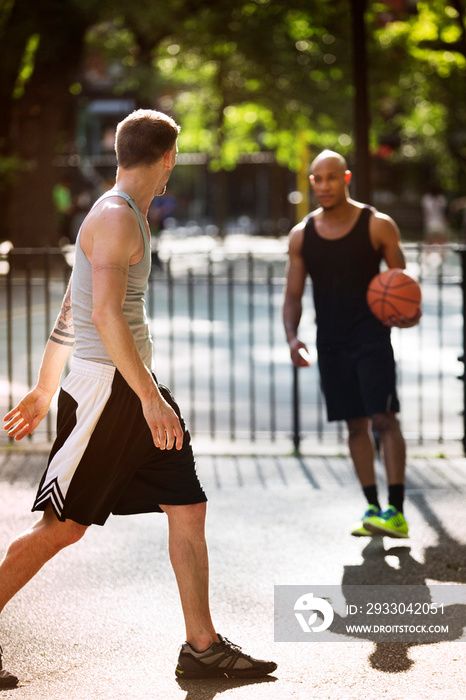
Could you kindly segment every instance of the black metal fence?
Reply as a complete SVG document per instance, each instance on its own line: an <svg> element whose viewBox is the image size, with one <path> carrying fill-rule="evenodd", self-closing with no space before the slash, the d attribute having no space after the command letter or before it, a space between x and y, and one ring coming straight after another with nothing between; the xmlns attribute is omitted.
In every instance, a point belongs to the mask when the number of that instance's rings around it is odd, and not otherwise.
<svg viewBox="0 0 466 700"><path fill-rule="evenodd" d="M147 296L147 307L154 343L154 367L159 380L173 390L196 442L208 441L227 448L254 443L258 449L304 448L308 445L333 445L344 442L344 425L327 423L315 362L310 369L293 370L282 327L281 312L287 243L256 241L254 252L242 253L204 238L205 252L197 252L189 239L164 246L160 252L161 265L154 265ZM463 265L465 253L456 246L426 250L421 244L406 246L409 272L419 279L423 292L423 317L417 328L392 331L392 338L397 360L403 433L409 442L417 444L464 441L464 382L460 381L464 343ZM0 257L0 355L1 409L7 410L34 384L45 343L59 309L73 263L73 250L46 249L39 250L13 250ZM315 332L310 288L304 303L301 338L312 348ZM54 410L29 440L34 444L52 440L54 428ZM5 445L9 441L4 433L0 439Z"/></svg>

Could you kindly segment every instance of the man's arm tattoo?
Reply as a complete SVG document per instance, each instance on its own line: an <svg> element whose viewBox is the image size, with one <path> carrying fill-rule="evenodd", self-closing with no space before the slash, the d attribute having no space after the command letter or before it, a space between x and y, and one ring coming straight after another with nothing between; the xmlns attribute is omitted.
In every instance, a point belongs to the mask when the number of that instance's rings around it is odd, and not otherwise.
<svg viewBox="0 0 466 700"><path fill-rule="evenodd" d="M65 295L59 315L57 319L55 327L50 336L50 340L59 344L69 346L73 346L75 342L75 338L71 307L71 286L69 286Z"/></svg>

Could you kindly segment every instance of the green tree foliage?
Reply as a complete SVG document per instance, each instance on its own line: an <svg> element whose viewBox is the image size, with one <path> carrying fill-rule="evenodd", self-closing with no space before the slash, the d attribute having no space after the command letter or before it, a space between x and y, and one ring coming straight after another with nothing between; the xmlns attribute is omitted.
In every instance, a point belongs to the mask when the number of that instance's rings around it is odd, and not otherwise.
<svg viewBox="0 0 466 700"><path fill-rule="evenodd" d="M51 189L54 179L53 157L63 150L73 133L77 104L85 99L84 61L95 54L108 65L106 94L132 95L139 106L160 108L170 112L182 123L181 149L206 153L214 170L234 168L241 154L274 151L279 162L297 171L305 143L312 153L331 146L346 155L354 150L351 23L351 0L199 0L34 0L0 0L0 104L0 238L11 237L20 246L55 242ZM466 158L465 64L466 60L463 0L418 2L416 13L386 18L389 8L385 2L366 2L372 127L371 142L374 152L385 146L383 155L396 162L434 162L444 182L454 182ZM23 206L26 191L29 207Z"/></svg>
<svg viewBox="0 0 466 700"><path fill-rule="evenodd" d="M300 157L296 133L304 133L309 144L317 149L336 144L347 151L351 143L351 67L348 59L351 49L347 0L336 0L330 5L322 0L311 4L298 0L290 4L268 0L248 0L244 2L221 2L192 16L182 24L178 24L142 58L133 37L124 32L124 42L121 24L115 22L112 30L122 71L115 89L120 91L134 90L149 103L151 95L157 94L161 108L173 112L183 125L181 140L184 149L208 153L213 169L234 167L241 154L266 150L276 151L279 162L297 170ZM107 53L107 61L115 60L117 54Z"/></svg>
<svg viewBox="0 0 466 700"><path fill-rule="evenodd" d="M400 21L391 22L376 30L372 47L372 70L378 79L372 83L374 132L394 150L390 156L395 162L416 162L425 165L444 186L454 191L465 170L466 158L466 39L463 1L447 2L442 0L417 3L417 13ZM464 177L461 185L466 186Z"/></svg>
<svg viewBox="0 0 466 700"><path fill-rule="evenodd" d="M63 149L74 131L76 108L75 96L80 93L80 77L84 56L85 37L92 27L120 21L133 35L138 60L143 66L145 56L173 25L196 12L199 6L210 7L214 0L173 0L169 3L140 0L128 4L125 0L37 0L2 0L0 7L0 44L3 50L0 65L0 95L2 108L0 112L0 239L10 238L17 245L56 244L58 238L52 195L56 174L53 163L54 156ZM104 31L102 35L104 46L108 39Z"/></svg>

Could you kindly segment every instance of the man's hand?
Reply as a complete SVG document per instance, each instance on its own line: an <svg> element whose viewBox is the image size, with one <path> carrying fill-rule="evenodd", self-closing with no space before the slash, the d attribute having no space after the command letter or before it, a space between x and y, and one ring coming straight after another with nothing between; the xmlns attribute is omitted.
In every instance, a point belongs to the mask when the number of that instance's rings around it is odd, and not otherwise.
<svg viewBox="0 0 466 700"><path fill-rule="evenodd" d="M309 353L305 344L297 338L294 338L290 343L290 353L292 361L295 367L307 367L311 366L311 361Z"/></svg>
<svg viewBox="0 0 466 700"><path fill-rule="evenodd" d="M401 316L390 316L384 324L385 325L391 327L405 328L409 328L414 326L418 324L420 319L422 315L422 311L419 307L418 311L414 317L408 318Z"/></svg>
<svg viewBox="0 0 466 700"><path fill-rule="evenodd" d="M17 406L7 413L4 418L5 423L4 428L8 433L9 437L13 437L17 442L27 435L32 433L46 415L49 409L53 394L45 392L38 387L36 387L24 397Z"/></svg>
<svg viewBox="0 0 466 700"><path fill-rule="evenodd" d="M143 413L152 435L155 446L160 449L171 449L175 446L177 450L181 449L183 444L184 434L178 416L170 405L160 396L156 399L143 403L142 406Z"/></svg>

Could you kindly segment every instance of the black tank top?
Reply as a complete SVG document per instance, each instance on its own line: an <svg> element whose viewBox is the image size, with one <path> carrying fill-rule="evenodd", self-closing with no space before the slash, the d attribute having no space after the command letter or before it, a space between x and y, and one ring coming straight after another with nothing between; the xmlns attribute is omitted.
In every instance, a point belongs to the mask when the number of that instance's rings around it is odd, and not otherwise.
<svg viewBox="0 0 466 700"><path fill-rule="evenodd" d="M374 208L366 206L362 210L353 228L341 238L330 240L321 237L316 231L313 214L309 215L304 231L302 254L312 282L317 326L317 344L320 348L325 345L328 349L353 346L361 343L385 339L390 335L390 329L384 326L371 312L366 301L366 293L369 282L379 271L382 254L373 248L369 232L369 220Z"/></svg>

